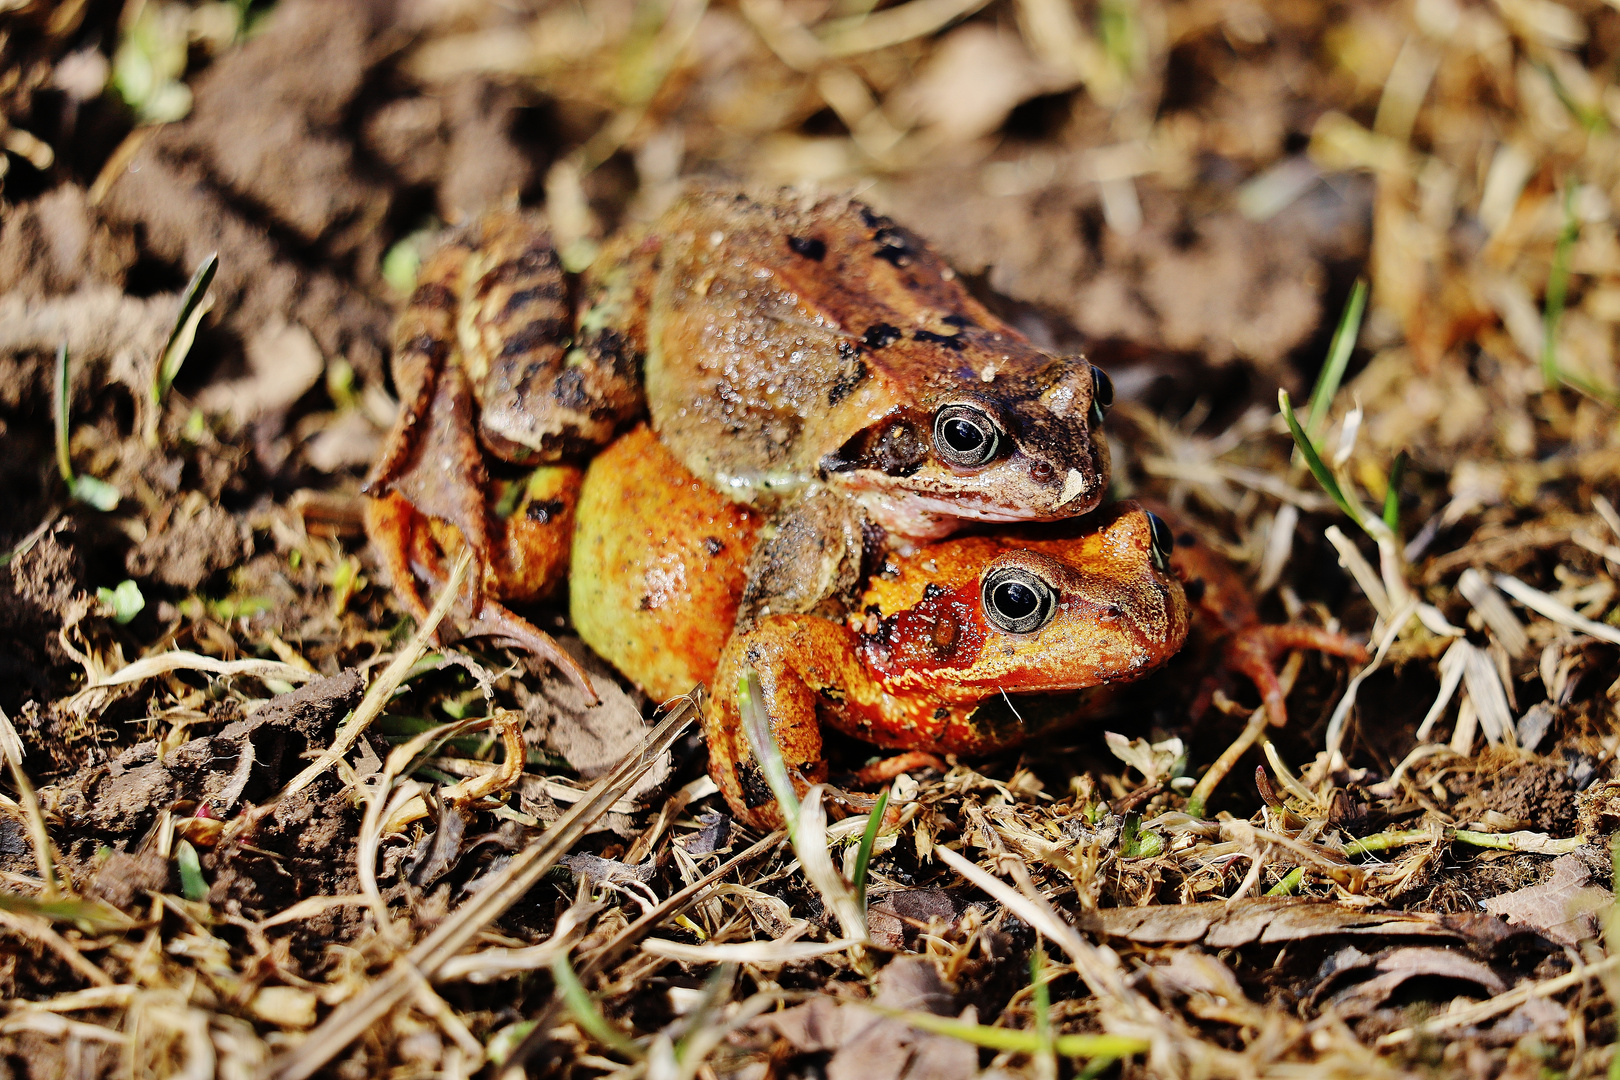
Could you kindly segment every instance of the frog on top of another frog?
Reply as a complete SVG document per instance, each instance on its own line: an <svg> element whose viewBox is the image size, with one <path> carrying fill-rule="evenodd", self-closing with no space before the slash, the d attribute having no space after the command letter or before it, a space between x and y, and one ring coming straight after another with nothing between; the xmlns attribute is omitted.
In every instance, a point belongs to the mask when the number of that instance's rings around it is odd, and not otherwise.
<svg viewBox="0 0 1620 1080"><path fill-rule="evenodd" d="M735 690L744 671L757 673L768 730L800 791L829 777L822 730L832 728L876 746L913 752L862 770L857 779L869 782L947 754L982 755L1084 719L1087 704L1067 693L1136 679L1180 650L1189 630L1188 601L1169 560L1173 540L1166 524L1134 503L1119 503L1080 520L939 540L888 553L853 608L839 617L805 613L763 615L746 629L731 631L751 550L762 536L762 514L727 500L682 468L646 427L637 427L591 461L578 497L570 579L571 618L584 641L655 699L673 697L705 682L714 690L703 712L711 775L739 818L761 828L775 826L777 809L743 729Z"/></svg>
<svg viewBox="0 0 1620 1080"><path fill-rule="evenodd" d="M849 197L693 187L651 225L623 230L576 281L565 273L538 218L493 212L456 231L422 266L418 285L396 329L393 368L403 410L367 483L367 528L402 598L419 618L427 614L422 585L433 577L422 549L447 528L459 532L477 557L466 600L469 630L512 639L580 676L550 639L499 603L533 598L562 555L537 556L522 521L490 514L502 462L526 466L590 454L642 412L678 462L727 498L768 514L746 571L739 626L768 613L831 610L856 590L873 527L903 539L936 539L971 523L1061 519L1095 509L1108 485L1108 452L1098 427L1113 397L1108 378L1082 358L1053 356L993 315L924 241ZM560 499L529 498L521 512L549 522Z"/></svg>

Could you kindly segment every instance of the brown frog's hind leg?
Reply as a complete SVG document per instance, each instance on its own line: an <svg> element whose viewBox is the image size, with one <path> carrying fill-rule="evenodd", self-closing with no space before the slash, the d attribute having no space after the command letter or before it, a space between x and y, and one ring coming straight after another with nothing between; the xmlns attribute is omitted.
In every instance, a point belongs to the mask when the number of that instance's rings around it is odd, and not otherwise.
<svg viewBox="0 0 1620 1080"><path fill-rule="evenodd" d="M365 527L389 574L396 594L419 624L427 621L431 608L421 587L424 583L441 590L448 579L452 552L464 542L461 535L445 522L428 519L415 510L407 500L394 493L365 501ZM583 668L548 635L497 601L485 595L476 613L465 621L467 637L486 636L531 653L547 661L583 688L594 702L596 695ZM442 624L435 638L447 641ZM510 562L513 555L502 550L502 561ZM532 537L522 537L526 549L532 546ZM566 534L559 541L566 544Z"/></svg>
<svg viewBox="0 0 1620 1080"><path fill-rule="evenodd" d="M586 312L575 338L568 279L541 219L531 215L499 211L485 215L473 226L476 254L466 270L467 296L458 331L469 374L480 386L480 433L488 449L513 462L547 461L600 448L643 409L639 351L615 325L613 314Z"/></svg>
<svg viewBox="0 0 1620 1080"><path fill-rule="evenodd" d="M469 254L464 236L457 236L423 263L418 285L395 330L393 372L402 403L401 415L366 483L366 531L390 575L394 589L418 621L426 618L429 609L421 587L424 581L441 586L449 576L444 546L433 536L435 519L458 533L450 548L463 542L471 548L474 561L463 588L471 635L485 634L509 641L552 663L596 700L584 670L547 635L485 595L492 588L492 531L489 505L490 481L475 430L476 402L455 348L459 285Z"/></svg>
<svg viewBox="0 0 1620 1080"><path fill-rule="evenodd" d="M856 782L864 786L868 786L887 782L904 773L914 770L932 768L944 773L948 770L947 764L936 755L925 751L909 751L870 763L855 773Z"/></svg>

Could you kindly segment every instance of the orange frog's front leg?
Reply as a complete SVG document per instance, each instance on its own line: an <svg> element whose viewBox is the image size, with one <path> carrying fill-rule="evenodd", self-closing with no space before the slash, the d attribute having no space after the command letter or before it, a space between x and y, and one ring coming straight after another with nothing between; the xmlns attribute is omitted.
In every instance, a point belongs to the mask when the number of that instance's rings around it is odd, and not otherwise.
<svg viewBox="0 0 1620 1080"><path fill-rule="evenodd" d="M1285 695L1276 666L1283 656L1297 650L1312 650L1364 663L1369 656L1366 646L1343 634L1304 624L1266 624L1261 621L1251 591L1230 562L1191 530L1178 528L1171 562L1183 582L1196 616L1195 623L1209 636L1219 641L1222 668L1242 674L1257 687L1272 726L1285 726L1287 719ZM1203 693L1194 711L1201 712L1208 699ZM1154 506L1162 516L1171 517L1163 507Z"/></svg>
<svg viewBox="0 0 1620 1080"><path fill-rule="evenodd" d="M757 675L770 738L780 752L796 791L802 796L812 785L826 781L828 773L818 701L864 712L880 707L884 692L859 661L856 636L845 627L815 615L788 615L764 617L751 631L734 635L721 657L712 696L704 715L704 734L710 757L709 771L730 806L750 825L763 829L781 826L777 805L744 729L737 696L740 680L750 672Z"/></svg>

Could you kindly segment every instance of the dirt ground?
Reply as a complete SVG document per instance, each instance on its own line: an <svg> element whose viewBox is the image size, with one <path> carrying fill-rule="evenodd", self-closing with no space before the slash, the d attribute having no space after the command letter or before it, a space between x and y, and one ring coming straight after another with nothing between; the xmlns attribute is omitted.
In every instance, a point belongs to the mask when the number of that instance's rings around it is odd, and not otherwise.
<svg viewBox="0 0 1620 1080"><path fill-rule="evenodd" d="M1620 1075L1613 838L1620 829L1620 351L1620 8L1600 0L580 0L9 0L0 19L0 739L0 1077L200 1076L1059 1077ZM525 609L589 667L605 704L595 708L545 664L476 641L425 647L363 537L361 483L399 409L388 371L389 327L435 232L512 202L545 209L565 264L579 267L622 225L656 217L691 179L849 190L932 241L996 311L1052 350L1084 352L1113 376L1115 489L1175 505L1253 585L1264 619L1341 627L1377 654L1367 666L1308 655L1287 663L1290 725L1265 732L1252 687L1229 677L1195 720L1196 689L1222 674L1219 648L1190 648L1102 717L1039 747L902 775L863 867L864 815L827 824L809 807L792 842L739 827L705 776L703 744L582 648L558 603ZM1314 476L1278 411L1288 391L1323 458ZM1320 378L1357 284L1345 368ZM835 784L871 754L842 745Z"/></svg>

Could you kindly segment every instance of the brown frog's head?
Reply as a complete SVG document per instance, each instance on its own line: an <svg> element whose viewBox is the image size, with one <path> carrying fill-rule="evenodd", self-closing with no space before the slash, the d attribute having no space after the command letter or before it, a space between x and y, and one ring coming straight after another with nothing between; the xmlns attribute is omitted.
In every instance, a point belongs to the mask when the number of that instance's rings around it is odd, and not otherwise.
<svg viewBox="0 0 1620 1080"><path fill-rule="evenodd" d="M1021 340L963 330L960 338L985 338L946 379L929 379L916 405L897 407L862 430L822 462L829 481L851 492L881 526L901 535L919 538L943 537L963 522L1008 522L1061 519L1091 512L1106 492L1109 473L1109 447L1099 428L1114 396L1108 376L1081 358L1053 358Z"/></svg>
<svg viewBox="0 0 1620 1080"><path fill-rule="evenodd" d="M1183 588L1168 566L1173 537L1163 521L1132 503L1122 503L1088 520L998 537L969 537L928 546L896 567L896 572L870 589L863 646L868 662L890 680L962 691L1024 693L1070 690L1133 679L1180 650L1188 631L1188 606Z"/></svg>

